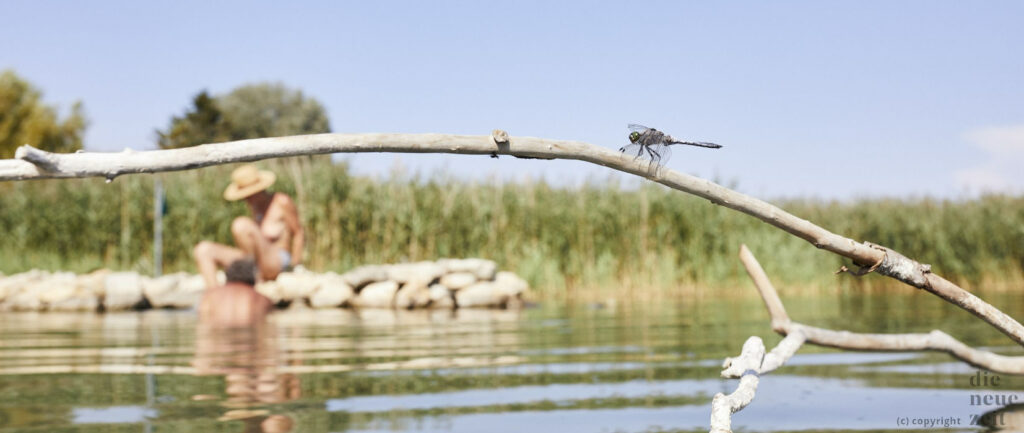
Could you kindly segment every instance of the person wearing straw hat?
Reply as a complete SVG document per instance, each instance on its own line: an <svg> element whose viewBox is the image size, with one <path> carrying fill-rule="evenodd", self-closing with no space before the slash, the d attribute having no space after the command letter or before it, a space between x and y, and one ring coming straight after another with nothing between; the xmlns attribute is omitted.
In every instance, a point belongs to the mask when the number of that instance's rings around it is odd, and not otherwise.
<svg viewBox="0 0 1024 433"><path fill-rule="evenodd" d="M262 170L249 163L238 168L232 173L231 180L222 197L229 201L245 200L253 217L237 217L232 223L231 228L236 247L205 241L196 245L193 252L198 268L208 288L217 287L216 273L218 267L226 267L231 263L244 258L252 258L257 262L259 279L263 281L274 280L280 273L301 263L304 244L304 234L294 202L286 194L268 192L267 188L273 184L276 178L273 172Z"/></svg>

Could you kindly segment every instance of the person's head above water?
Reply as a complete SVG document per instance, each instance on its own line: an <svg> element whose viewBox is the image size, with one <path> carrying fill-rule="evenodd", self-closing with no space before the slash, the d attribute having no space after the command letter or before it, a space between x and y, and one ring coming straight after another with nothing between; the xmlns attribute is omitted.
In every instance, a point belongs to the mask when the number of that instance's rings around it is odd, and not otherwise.
<svg viewBox="0 0 1024 433"><path fill-rule="evenodd" d="M227 282L235 282L250 285L255 285L257 267L254 259L250 258L245 258L234 261L225 269L225 273Z"/></svg>
<svg viewBox="0 0 1024 433"><path fill-rule="evenodd" d="M231 176L231 182L225 190L223 195L226 200L233 201L244 199L266 189L275 182L276 178L275 173L264 170L260 170L254 165L250 164L246 164L234 170Z"/></svg>

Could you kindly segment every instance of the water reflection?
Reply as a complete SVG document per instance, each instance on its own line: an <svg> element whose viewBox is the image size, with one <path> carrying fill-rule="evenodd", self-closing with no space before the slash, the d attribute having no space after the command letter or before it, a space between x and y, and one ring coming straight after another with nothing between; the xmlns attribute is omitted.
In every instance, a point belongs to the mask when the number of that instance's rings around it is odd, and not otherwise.
<svg viewBox="0 0 1024 433"><path fill-rule="evenodd" d="M219 404L227 409L217 421L242 421L246 432L280 433L291 431L295 422L287 414L272 414L273 405L298 399L301 395L301 384L297 374L280 371L286 363L294 363L298 360L286 361L282 354L280 331L288 333L288 329L281 330L269 323L265 312L256 312L240 320L236 317L229 320L215 314L200 314L196 332L195 356L192 364L197 375L224 375L226 399ZM192 395L192 400L210 400L218 397L204 394Z"/></svg>
<svg viewBox="0 0 1024 433"><path fill-rule="evenodd" d="M999 432L1003 433L1018 432L1024 431L1024 403L1018 403L1005 406L981 415L977 420L977 424L983 426L988 427L990 432Z"/></svg>
<svg viewBox="0 0 1024 433"><path fill-rule="evenodd" d="M132 431L466 431L706 431L711 395L732 390L736 382L718 378L722 357L733 356L748 335L760 335L771 346L780 339L769 330L760 298L707 298L698 303L626 306L602 310L553 306L521 311L411 311L286 310L237 326L212 323L189 311L149 311L142 313L74 314L0 314L0 433L31 431L75 431L89 433ZM744 431L897 431L896 417L970 416L995 410L1007 425L1020 408L971 405L971 396L985 391L1024 396L1024 378L1006 377L998 389L978 389L966 381L974 371L943 354L853 353L806 346L785 368L763 378L754 404L736 416L734 425ZM941 328L972 344L1015 353L1005 337L961 310L912 309L909 305L928 305L925 295L883 292L871 299L786 298L790 316L815 325L858 328L879 332L906 332ZM1018 317L1024 310L1024 297L986 297ZM909 307L896 317L893 308L874 310L871 305L888 302ZM950 431L979 431L962 424Z"/></svg>

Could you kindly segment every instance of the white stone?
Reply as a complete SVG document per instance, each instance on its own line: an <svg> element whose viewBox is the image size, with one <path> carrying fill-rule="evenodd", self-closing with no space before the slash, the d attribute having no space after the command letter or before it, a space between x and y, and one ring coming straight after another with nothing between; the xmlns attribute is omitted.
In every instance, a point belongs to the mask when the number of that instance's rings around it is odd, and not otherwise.
<svg viewBox="0 0 1024 433"><path fill-rule="evenodd" d="M294 273L288 272L279 274L276 280L281 289L281 298L287 301L291 301L309 298L317 289L320 285L321 281L316 274L308 273Z"/></svg>
<svg viewBox="0 0 1024 433"><path fill-rule="evenodd" d="M42 300L47 303L47 309L55 311L95 311L99 306L99 296L90 288L84 288L79 285L78 279L75 275L71 275L64 282L57 284L62 287L60 297L50 289Z"/></svg>
<svg viewBox="0 0 1024 433"><path fill-rule="evenodd" d="M476 275L479 279L484 281L493 279L497 271L497 266L495 262L488 260L484 260L476 270Z"/></svg>
<svg viewBox="0 0 1024 433"><path fill-rule="evenodd" d="M16 295L24 289L26 285L44 278L50 274L47 272L34 269L29 271L8 276L0 279L0 301L4 301L8 297Z"/></svg>
<svg viewBox="0 0 1024 433"><path fill-rule="evenodd" d="M528 283L513 272L503 271L497 273L494 281L498 288L500 294L509 298L519 298L528 288Z"/></svg>
<svg viewBox="0 0 1024 433"><path fill-rule="evenodd" d="M136 305L143 299L142 284L143 281L141 276L134 272L116 272L106 275L104 286L103 304L104 308L109 311L124 310L132 308Z"/></svg>
<svg viewBox="0 0 1024 433"><path fill-rule="evenodd" d="M473 274L480 280L488 281L493 279L497 270L496 263L492 261L478 258L470 258L466 259L443 259L438 261L438 264L444 267L449 273L462 272L469 272Z"/></svg>
<svg viewBox="0 0 1024 433"><path fill-rule="evenodd" d="M357 289L371 283L383 281L389 277L386 266L375 266L363 266L352 270L342 275L346 282L352 287Z"/></svg>
<svg viewBox="0 0 1024 433"><path fill-rule="evenodd" d="M473 273L469 272L456 272L442 276L439 282L450 290L459 290L469 286L477 282L478 280L477 276Z"/></svg>
<svg viewBox="0 0 1024 433"><path fill-rule="evenodd" d="M440 308L451 309L455 307L455 305L451 290L442 284L432 284L429 289L429 294L431 302L430 305L433 308Z"/></svg>
<svg viewBox="0 0 1024 433"><path fill-rule="evenodd" d="M60 301L74 296L73 274L65 273L52 274L44 271L33 270L28 272L15 275L9 278L7 285L10 289L4 303L4 309L23 311L41 311L45 309L49 301Z"/></svg>
<svg viewBox="0 0 1024 433"><path fill-rule="evenodd" d="M96 311L99 306L99 299L97 296L90 293L83 293L79 292L76 296L65 299L52 303L47 308L52 311Z"/></svg>
<svg viewBox="0 0 1024 433"><path fill-rule="evenodd" d="M192 291L204 291L206 288L206 284L202 276L198 275L188 275L179 282L179 290Z"/></svg>
<svg viewBox="0 0 1024 433"><path fill-rule="evenodd" d="M395 294L399 287L399 283L392 281L383 281L370 284L363 288L354 299L355 306L362 308L388 308L392 307Z"/></svg>
<svg viewBox="0 0 1024 433"><path fill-rule="evenodd" d="M68 272L63 272L54 274L47 278L32 283L26 287L26 291L36 293L42 303L49 304L58 302L75 297L78 292L76 282L76 278L75 274Z"/></svg>
<svg viewBox="0 0 1024 433"><path fill-rule="evenodd" d="M151 304L155 306L152 298L161 296L176 290L181 280L188 275L184 273L175 273L152 278L145 279L142 284L144 296L149 300Z"/></svg>
<svg viewBox="0 0 1024 433"><path fill-rule="evenodd" d="M397 264L387 267L387 278L403 284L412 281L420 281L429 283L440 277L445 273L445 268L433 262L427 261L422 262Z"/></svg>
<svg viewBox="0 0 1024 433"><path fill-rule="evenodd" d="M275 304L281 301L283 298L282 292L283 290L280 284L276 281L265 281L257 284L255 287L256 291L270 299Z"/></svg>
<svg viewBox="0 0 1024 433"><path fill-rule="evenodd" d="M185 282L192 278L188 273L181 272L167 275L143 281L143 293L153 308L192 308L198 304L205 290L201 277L199 277L199 284Z"/></svg>
<svg viewBox="0 0 1024 433"><path fill-rule="evenodd" d="M508 297L502 295L501 291L496 283L492 282L480 282L455 292L455 301L458 308L475 308L496 307L503 306Z"/></svg>
<svg viewBox="0 0 1024 433"><path fill-rule="evenodd" d="M7 298L4 303L4 309L19 311L38 311L42 310L44 304L40 301L38 292L32 292L23 290Z"/></svg>
<svg viewBox="0 0 1024 433"><path fill-rule="evenodd" d="M496 272L494 262L481 259L447 259L436 262L422 262L383 266L365 266L340 276L334 273L318 274L303 269L281 274L278 280L259 284L256 289L276 303L283 300L308 300L308 304L317 308L334 308L347 305L366 308L419 308L492 307L507 306L519 300L528 288L526 282L512 272ZM135 307L145 298L155 308L188 308L197 304L206 288L202 276L179 273L151 279L132 272L112 272L104 270L77 276L70 273L56 273L35 270L0 278L0 310L66 311L106 309L119 310ZM357 294L350 281L358 283L373 281ZM221 271L217 277L224 279ZM481 280L483 276L492 280Z"/></svg>
<svg viewBox="0 0 1024 433"><path fill-rule="evenodd" d="M422 280L414 280L406 283L399 289L395 296L394 304L396 308L405 309L421 308L430 304L430 291L426 282Z"/></svg>
<svg viewBox="0 0 1024 433"><path fill-rule="evenodd" d="M321 281L320 285L316 292L309 298L310 305L314 308L336 308L350 301L354 295L354 291L351 286L347 284L344 279L339 276L329 276Z"/></svg>
<svg viewBox="0 0 1024 433"><path fill-rule="evenodd" d="M79 289L83 293L88 293L98 297L102 296L105 291L105 283L106 277L112 272L107 269L101 269L90 273L77 276L76 283Z"/></svg>

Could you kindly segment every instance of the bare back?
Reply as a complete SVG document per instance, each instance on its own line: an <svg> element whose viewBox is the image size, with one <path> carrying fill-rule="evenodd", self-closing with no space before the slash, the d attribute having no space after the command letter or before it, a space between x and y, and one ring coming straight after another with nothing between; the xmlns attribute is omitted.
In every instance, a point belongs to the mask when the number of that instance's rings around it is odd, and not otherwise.
<svg viewBox="0 0 1024 433"><path fill-rule="evenodd" d="M225 285L208 289L204 294L200 303L199 310L200 322L215 327L248 327L262 322L273 306L272 302L266 297L259 293L251 286L239 283L230 282Z"/></svg>

